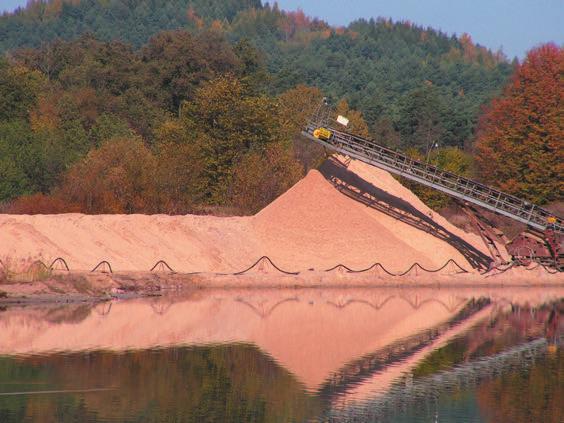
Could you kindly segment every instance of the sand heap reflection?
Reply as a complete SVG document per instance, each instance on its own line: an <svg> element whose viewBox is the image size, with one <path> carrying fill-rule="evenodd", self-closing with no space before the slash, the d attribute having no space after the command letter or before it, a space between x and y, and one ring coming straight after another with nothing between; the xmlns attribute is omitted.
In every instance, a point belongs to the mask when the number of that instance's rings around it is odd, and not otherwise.
<svg viewBox="0 0 564 423"><path fill-rule="evenodd" d="M367 289L194 291L183 297L164 297L85 306L12 308L0 313L0 355L0 393L15 388L22 392L41 381L50 390L112 388L116 390L81 395L78 404L71 393L56 399L53 414L69 401L84 408L73 408L74 418L81 412L96 414L94 421L109 419L135 420L142 416L181 415L188 421L216 413L218 421L300 421L321 416L338 419L362 412L364 417L384 412L380 404L387 404L386 414L406 405L394 398L407 398L406 392L416 392L415 402L453 386L464 387L473 376L475 381L496 377L513 368L518 354L541 355L560 338L562 331L558 298L564 298L564 289ZM45 412L49 402L36 396L15 397L8 401L0 395L0 421L17 421L18 412ZM21 382L21 386L6 386L7 380ZM490 362L492 371L484 372Z"/></svg>

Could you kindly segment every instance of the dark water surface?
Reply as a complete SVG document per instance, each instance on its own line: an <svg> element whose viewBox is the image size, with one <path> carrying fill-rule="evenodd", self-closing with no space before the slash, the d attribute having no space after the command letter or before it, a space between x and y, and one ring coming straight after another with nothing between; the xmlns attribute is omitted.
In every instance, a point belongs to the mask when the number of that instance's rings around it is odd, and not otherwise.
<svg viewBox="0 0 564 423"><path fill-rule="evenodd" d="M0 311L0 423L15 422L277 422L332 421L447 422L564 422L564 288L464 288L458 289L376 288L370 289L252 290L203 290L156 298L87 305L9 307Z"/></svg>

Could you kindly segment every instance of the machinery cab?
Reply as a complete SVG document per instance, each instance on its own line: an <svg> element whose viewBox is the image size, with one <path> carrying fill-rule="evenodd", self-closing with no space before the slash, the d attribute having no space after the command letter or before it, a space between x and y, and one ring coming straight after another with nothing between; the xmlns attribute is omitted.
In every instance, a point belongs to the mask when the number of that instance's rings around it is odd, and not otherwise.
<svg viewBox="0 0 564 423"><path fill-rule="evenodd" d="M325 128L321 127L316 129L313 132L313 136L318 139L322 140L327 141L331 138L332 134L332 132Z"/></svg>

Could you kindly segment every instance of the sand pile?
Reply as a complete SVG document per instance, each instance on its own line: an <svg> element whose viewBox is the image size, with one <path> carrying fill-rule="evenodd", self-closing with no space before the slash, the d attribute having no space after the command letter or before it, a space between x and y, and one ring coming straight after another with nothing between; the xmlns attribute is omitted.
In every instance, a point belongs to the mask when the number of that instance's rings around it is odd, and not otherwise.
<svg viewBox="0 0 564 423"><path fill-rule="evenodd" d="M226 218L208 216L120 215L0 215L0 259L4 260L9 257L18 259L41 258L46 262L58 257L66 258L72 270L89 270L102 260L108 260L115 270L148 270L159 260L165 260L177 271L231 272L242 270L264 255L269 256L277 265L288 270L325 269L341 263L353 268L364 268L378 261L393 271L404 270L415 262L430 268L436 268L452 258L469 269L468 263L456 248L442 240L342 194L319 171L311 171L307 176L279 198L255 216ZM389 198L411 204L413 208L483 251L479 238L455 228L439 216L433 213L415 196L387 173L354 160L349 167L352 172L379 188Z"/></svg>
<svg viewBox="0 0 564 423"><path fill-rule="evenodd" d="M405 270L415 262L431 268L437 268L451 258L466 264L465 260L457 250L443 241L351 199L340 193L317 171L311 171L304 179L270 205L256 215L254 221L255 232L264 248L263 252L284 267L302 269L311 266L325 269L341 263L353 268L360 269L367 267L375 262L380 262L390 269ZM390 177L398 186L402 185Z"/></svg>
<svg viewBox="0 0 564 423"><path fill-rule="evenodd" d="M254 238L246 236L251 231L250 218L221 218L209 216L121 215L94 215L67 214L63 215L42 215L28 216L0 215L0 259L6 261L5 257L40 258L47 264L56 257L64 257L72 270L90 270L103 259L109 261L114 270L148 270L159 260L164 260L177 271L191 272L198 271L226 271L247 266L260 249L254 242Z"/></svg>
<svg viewBox="0 0 564 423"><path fill-rule="evenodd" d="M413 208L427 216L438 225L467 242L485 254L489 255L487 249L479 235L467 232L455 226L442 216L432 210L426 205L410 190L404 186L388 172L372 166L369 166L362 162L353 160L347 168L359 177L409 204ZM382 216L381 218L388 225L393 225L394 229L404 232L408 230L405 225L401 222L388 216ZM509 258L504 246L498 245L499 250L505 258Z"/></svg>

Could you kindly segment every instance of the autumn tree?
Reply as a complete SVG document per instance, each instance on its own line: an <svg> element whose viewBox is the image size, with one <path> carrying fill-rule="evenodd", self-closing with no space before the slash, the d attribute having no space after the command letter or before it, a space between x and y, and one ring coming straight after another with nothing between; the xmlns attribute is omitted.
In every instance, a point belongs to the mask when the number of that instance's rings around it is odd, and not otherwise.
<svg viewBox="0 0 564 423"><path fill-rule="evenodd" d="M202 83L213 79L220 75L230 72L234 73L242 67L241 62L224 36L221 32L209 30L197 35L182 30L163 31L152 38L142 51L142 59L146 64L146 84L151 90L155 97L162 98L163 105L176 114L183 101L193 98L195 91Z"/></svg>
<svg viewBox="0 0 564 423"><path fill-rule="evenodd" d="M79 205L70 203L65 199L60 196L52 195L48 195L40 193L30 194L19 197L8 205L6 212L10 214L50 214L73 213L81 212L82 211Z"/></svg>
<svg viewBox="0 0 564 423"><path fill-rule="evenodd" d="M347 118L349 122L346 128L346 131L362 137L370 137L369 129L363 117L361 112L354 110L350 108L348 103L344 98L337 103L335 113L336 111L336 115L341 115Z"/></svg>
<svg viewBox="0 0 564 423"><path fill-rule="evenodd" d="M138 138L117 138L105 142L100 148L92 150L86 157L69 169L59 190L53 195L60 196L70 203L79 205L81 211L88 214L111 213L133 213L137 212L150 213L154 211L156 203L155 180L157 161L149 149Z"/></svg>
<svg viewBox="0 0 564 423"><path fill-rule="evenodd" d="M480 120L477 138L475 145L477 162L481 178L507 192L538 203L544 203L562 198L564 191L564 150L563 146L564 134L564 49L553 44L546 44L530 51L522 64L518 66L510 82L504 90L502 96L492 101Z"/></svg>
<svg viewBox="0 0 564 423"><path fill-rule="evenodd" d="M181 111L183 121L201 152L204 163L204 176L207 182L207 198L210 203L219 204L226 201L227 189L230 183L235 163L248 151L262 152L270 143L280 139L280 122L276 103L268 97L251 95L245 91L245 86L237 79L230 76L223 76L205 84L196 92L194 101L185 103Z"/></svg>
<svg viewBox="0 0 564 423"><path fill-rule="evenodd" d="M20 121L13 121L9 122L0 122L0 202L8 201L20 195L30 193L38 189L33 183L32 176L34 169L41 168L42 164L40 152L28 125L24 122Z"/></svg>
<svg viewBox="0 0 564 423"><path fill-rule="evenodd" d="M178 119L172 119L165 122L156 130L157 150L157 160L156 183L158 191L159 210L168 214L181 214L192 213L203 202L207 187L203 172L205 162L200 150L200 144L193 142L192 136L183 122Z"/></svg>
<svg viewBox="0 0 564 423"><path fill-rule="evenodd" d="M280 143L275 143L268 146L263 153L253 152L243 157L235 168L233 182L231 188L231 203L242 212L248 214L254 214L270 203L287 190L303 177L303 169L295 159L291 150Z"/></svg>
<svg viewBox="0 0 564 423"><path fill-rule="evenodd" d="M243 38L236 43L233 47L233 50L239 60L240 64L237 73L240 74L240 80L248 89L257 93L265 89L270 77L267 70L266 63L266 59L264 53L257 49L249 39Z"/></svg>
<svg viewBox="0 0 564 423"><path fill-rule="evenodd" d="M441 111L442 107L438 93L434 87L426 85L411 92L403 97L399 110L400 116L397 122L397 126L400 134L401 143L404 148L415 148L424 153L428 153L440 140L444 130L441 124Z"/></svg>
<svg viewBox="0 0 564 423"><path fill-rule="evenodd" d="M91 145L98 147L105 141L113 138L126 137L130 137L135 135L134 133L126 121L115 115L104 113L97 118L89 133Z"/></svg>
<svg viewBox="0 0 564 423"><path fill-rule="evenodd" d="M45 78L40 72L34 71L19 65L11 65L2 57L0 57L0 121L14 119L23 119L27 118L29 110L35 103L42 87L45 83Z"/></svg>
<svg viewBox="0 0 564 423"><path fill-rule="evenodd" d="M465 177L473 177L473 159L471 155L456 147L445 147L443 148L434 149L427 155L426 155L414 148L408 149L407 154L417 160L424 161L445 171L450 172ZM425 203L431 208L437 210L447 206L452 202L452 198L434 189L411 181L406 180L401 182L408 187Z"/></svg>
<svg viewBox="0 0 564 423"><path fill-rule="evenodd" d="M388 117L384 116L377 120L373 127L372 131L375 141L380 144L389 147L387 148L397 149L399 148L401 141L400 135L396 129L394 125L392 120Z"/></svg>
<svg viewBox="0 0 564 423"><path fill-rule="evenodd" d="M305 85L299 85L294 88L288 90L281 94L278 98L281 120L281 127L284 137L293 141L295 158L302 164L305 172L318 166L325 157L324 149L317 143L305 139L301 136L301 132L316 109L320 106L323 96L322 91L315 87L309 87Z"/></svg>

